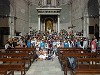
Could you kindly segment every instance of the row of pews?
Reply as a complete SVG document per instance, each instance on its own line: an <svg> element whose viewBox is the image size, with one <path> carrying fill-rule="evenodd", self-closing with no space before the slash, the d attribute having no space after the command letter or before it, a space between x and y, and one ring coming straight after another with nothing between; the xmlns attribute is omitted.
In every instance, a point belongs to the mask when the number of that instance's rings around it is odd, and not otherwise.
<svg viewBox="0 0 100 75"><path fill-rule="evenodd" d="M11 48L13 49L8 49L3 51L3 53L1 50L0 55L0 75L14 75L15 70L16 71L20 71L20 75L25 75L26 74L26 70L29 69L34 59L34 48Z"/></svg>
<svg viewBox="0 0 100 75"><path fill-rule="evenodd" d="M92 74L92 75L96 74L100 74L100 50L98 50L94 53L90 53L89 50L84 50L80 48L58 48L58 58L61 65L63 72L64 70L64 75L67 75L67 72L70 71L71 73L71 75L84 74L84 75L87 74ZM70 57L73 57L75 59L76 67L73 69L69 67L69 63L67 59Z"/></svg>

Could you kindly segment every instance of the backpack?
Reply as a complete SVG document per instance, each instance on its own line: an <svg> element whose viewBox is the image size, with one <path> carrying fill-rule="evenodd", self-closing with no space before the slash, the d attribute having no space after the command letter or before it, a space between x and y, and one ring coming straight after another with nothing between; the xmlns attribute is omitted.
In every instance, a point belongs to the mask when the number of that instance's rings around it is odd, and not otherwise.
<svg viewBox="0 0 100 75"><path fill-rule="evenodd" d="M67 58L67 62L68 68L69 68L73 70L76 68L76 58L72 57L67 57L66 60Z"/></svg>

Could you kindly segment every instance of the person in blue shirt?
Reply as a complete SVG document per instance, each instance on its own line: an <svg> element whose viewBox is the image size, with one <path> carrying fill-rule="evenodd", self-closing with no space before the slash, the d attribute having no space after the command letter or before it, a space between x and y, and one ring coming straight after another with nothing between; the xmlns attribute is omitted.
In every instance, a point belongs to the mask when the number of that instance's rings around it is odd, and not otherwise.
<svg viewBox="0 0 100 75"><path fill-rule="evenodd" d="M57 43L55 39L53 42L53 49L56 44L57 46Z"/></svg>
<svg viewBox="0 0 100 75"><path fill-rule="evenodd" d="M42 40L40 43L40 48L43 49L45 48L45 44Z"/></svg>
<svg viewBox="0 0 100 75"><path fill-rule="evenodd" d="M69 46L68 41L64 41L64 48L69 48Z"/></svg>
<svg viewBox="0 0 100 75"><path fill-rule="evenodd" d="M80 40L78 39L76 39L75 44L76 49L77 48L81 47Z"/></svg>
<svg viewBox="0 0 100 75"><path fill-rule="evenodd" d="M80 40L78 38L77 43L77 47L81 47Z"/></svg>
<svg viewBox="0 0 100 75"><path fill-rule="evenodd" d="M30 38L27 42L27 47L30 48L31 48L31 42Z"/></svg>

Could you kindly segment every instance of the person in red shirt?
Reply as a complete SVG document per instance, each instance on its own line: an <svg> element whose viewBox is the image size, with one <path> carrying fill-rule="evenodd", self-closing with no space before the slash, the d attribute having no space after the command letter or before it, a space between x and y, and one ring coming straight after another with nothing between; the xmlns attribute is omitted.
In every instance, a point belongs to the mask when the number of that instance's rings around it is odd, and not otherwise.
<svg viewBox="0 0 100 75"><path fill-rule="evenodd" d="M95 39L92 39L91 46L91 53L96 52L96 44Z"/></svg>

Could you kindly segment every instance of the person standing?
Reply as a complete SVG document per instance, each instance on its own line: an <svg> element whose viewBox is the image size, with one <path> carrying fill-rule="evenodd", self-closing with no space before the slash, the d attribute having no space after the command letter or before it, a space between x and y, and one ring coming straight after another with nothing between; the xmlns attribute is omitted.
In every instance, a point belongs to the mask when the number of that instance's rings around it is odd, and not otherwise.
<svg viewBox="0 0 100 75"><path fill-rule="evenodd" d="M97 43L98 47L97 47L100 51L100 37Z"/></svg>
<svg viewBox="0 0 100 75"><path fill-rule="evenodd" d="M88 41L86 37L83 42L83 49L87 49L88 47Z"/></svg>
<svg viewBox="0 0 100 75"><path fill-rule="evenodd" d="M96 52L96 47L97 49L95 39L93 37L91 44L91 53Z"/></svg>

